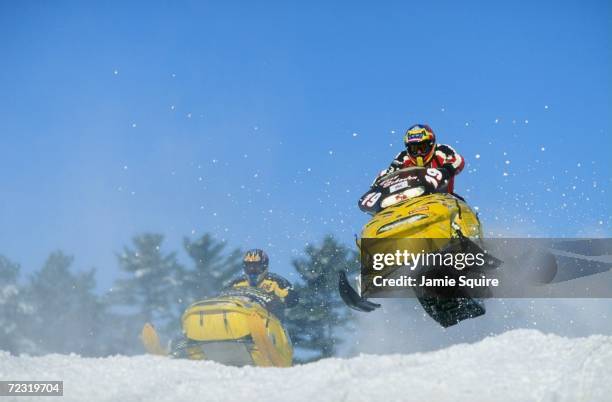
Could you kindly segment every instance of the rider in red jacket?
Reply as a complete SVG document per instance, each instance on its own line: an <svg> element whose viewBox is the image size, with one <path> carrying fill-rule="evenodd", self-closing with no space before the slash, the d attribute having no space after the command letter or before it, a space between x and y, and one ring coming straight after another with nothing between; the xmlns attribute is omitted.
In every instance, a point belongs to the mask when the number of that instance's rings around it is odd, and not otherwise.
<svg viewBox="0 0 612 402"><path fill-rule="evenodd" d="M408 129L404 137L404 141L406 148L396 156L387 169L380 173L380 177L397 170L408 167L419 166L434 168L440 172L432 171L429 174L440 183L447 181L447 189L449 193L453 193L454 180L454 176L461 172L465 164L464 158L451 147L449 145L437 144L434 132L428 125L420 124L416 124Z"/></svg>

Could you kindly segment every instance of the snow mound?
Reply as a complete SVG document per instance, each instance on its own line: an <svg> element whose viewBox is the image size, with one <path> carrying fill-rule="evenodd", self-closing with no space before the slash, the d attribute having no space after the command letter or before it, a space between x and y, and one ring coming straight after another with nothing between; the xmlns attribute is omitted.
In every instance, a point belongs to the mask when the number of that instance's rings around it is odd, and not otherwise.
<svg viewBox="0 0 612 402"><path fill-rule="evenodd" d="M515 330L471 344L462 344L438 351L408 355L363 355L348 359L333 358L291 368L241 368L229 367L210 362L177 360L151 356L95 358L84 358L74 355L51 355L40 357L12 356L0 352L0 380L64 380L64 401L209 401L274 402L309 401L351 402L368 401L488 401L612 401L612 336L594 336L570 339L531 330ZM14 401L23 402L28 398L18 397Z"/></svg>

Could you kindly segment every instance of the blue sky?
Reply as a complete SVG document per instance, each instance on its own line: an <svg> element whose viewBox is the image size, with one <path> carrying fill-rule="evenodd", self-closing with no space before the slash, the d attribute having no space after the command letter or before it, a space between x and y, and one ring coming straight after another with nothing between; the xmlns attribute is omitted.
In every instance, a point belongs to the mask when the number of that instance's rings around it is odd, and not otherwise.
<svg viewBox="0 0 612 402"><path fill-rule="evenodd" d="M118 273L114 254L136 234L152 230L166 234L166 251L180 249L181 238L210 232L239 248L262 247L270 251L273 269L288 274L290 262L308 242L319 241L324 234L333 233L348 245L367 218L355 206L376 173L401 149L402 131L415 122L430 123L441 142L451 144L466 157L468 165L455 186L479 210L488 235L612 236L611 165L610 3L605 1L473 2L167 2L4 2L0 3L0 185L0 253L22 263L25 273L38 269L49 252L58 248L75 255L77 270L96 266L101 289L108 288Z"/></svg>

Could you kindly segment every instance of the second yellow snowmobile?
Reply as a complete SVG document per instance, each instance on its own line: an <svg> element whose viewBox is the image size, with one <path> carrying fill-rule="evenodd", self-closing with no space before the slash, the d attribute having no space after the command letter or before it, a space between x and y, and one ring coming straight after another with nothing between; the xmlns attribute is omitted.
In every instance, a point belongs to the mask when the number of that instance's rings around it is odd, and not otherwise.
<svg viewBox="0 0 612 402"><path fill-rule="evenodd" d="M145 324L141 336L144 345L149 353L196 360L210 360L229 365L240 366L252 365L261 366L288 367L292 365L293 349L289 336L279 319L268 311L265 307L273 296L254 288L229 289L216 297L197 302L188 307L182 316L182 329L183 337L172 342L168 350L160 346L159 338L151 324Z"/></svg>

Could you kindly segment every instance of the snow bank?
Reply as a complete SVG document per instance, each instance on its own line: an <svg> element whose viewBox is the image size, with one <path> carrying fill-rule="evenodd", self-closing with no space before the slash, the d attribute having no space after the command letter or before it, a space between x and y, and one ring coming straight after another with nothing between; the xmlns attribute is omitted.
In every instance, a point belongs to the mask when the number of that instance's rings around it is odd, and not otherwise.
<svg viewBox="0 0 612 402"><path fill-rule="evenodd" d="M52 355L41 357L15 357L0 353L0 380L64 380L64 401L235 401L250 402L331 401L368 401L471 401L612 401L612 336L606 336L569 339L532 330L516 330L472 344L463 344L433 352L408 355L363 355L349 359L329 359L288 369L252 368L234 368L213 363L175 360L151 356L94 358L84 358L74 355ZM19 396L15 401L24 402L28 398Z"/></svg>

